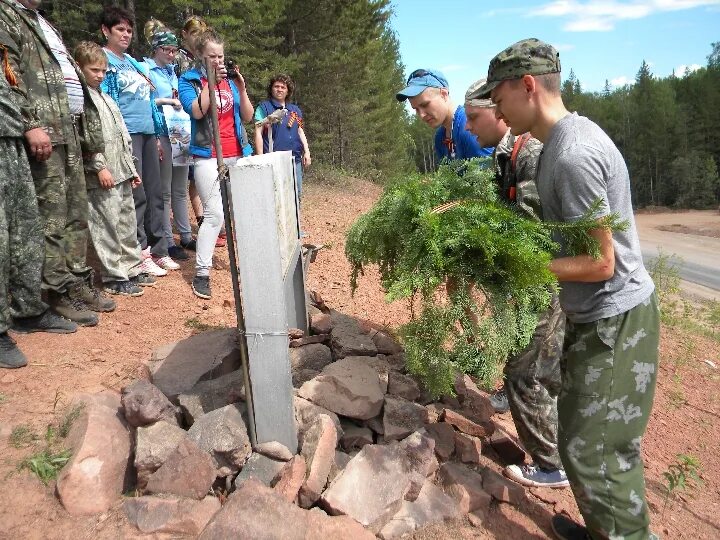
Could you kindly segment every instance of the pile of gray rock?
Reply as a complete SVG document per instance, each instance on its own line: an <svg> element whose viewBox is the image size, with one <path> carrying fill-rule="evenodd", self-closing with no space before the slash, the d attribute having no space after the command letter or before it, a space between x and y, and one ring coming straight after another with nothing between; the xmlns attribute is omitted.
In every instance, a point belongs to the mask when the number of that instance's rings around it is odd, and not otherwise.
<svg viewBox="0 0 720 540"><path fill-rule="evenodd" d="M525 501L525 490L484 465L483 445L493 444L523 459L523 455L494 424L489 399L468 376L457 376L454 396L433 402L416 380L405 372L402 348L386 331L324 307L312 309L310 335L291 330L290 347L299 448L297 455L276 441L250 447L242 374L233 329L207 332L158 349L149 363L149 380L136 380L119 394L111 392L77 397L84 407L69 436L74 455L57 480L57 494L70 514L104 513L125 494L122 505L130 522L142 532L221 538L345 539L396 538L432 522L466 516L480 527L493 500L517 505Z"/></svg>

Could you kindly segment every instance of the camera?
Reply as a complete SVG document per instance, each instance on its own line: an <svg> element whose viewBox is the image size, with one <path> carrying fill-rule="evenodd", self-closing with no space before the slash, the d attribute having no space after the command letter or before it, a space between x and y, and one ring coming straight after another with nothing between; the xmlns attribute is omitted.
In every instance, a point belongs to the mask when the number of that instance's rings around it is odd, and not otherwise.
<svg viewBox="0 0 720 540"><path fill-rule="evenodd" d="M233 78L237 78L239 74L238 69L238 64L232 59L228 59L225 61L225 65L228 73L228 77Z"/></svg>

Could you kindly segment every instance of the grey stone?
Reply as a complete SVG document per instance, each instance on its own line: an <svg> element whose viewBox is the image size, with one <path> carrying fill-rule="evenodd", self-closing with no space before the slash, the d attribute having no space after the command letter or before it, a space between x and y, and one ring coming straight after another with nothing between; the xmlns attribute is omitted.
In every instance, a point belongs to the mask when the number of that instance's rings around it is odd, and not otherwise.
<svg viewBox="0 0 720 540"><path fill-rule="evenodd" d="M383 540L398 538L428 524L449 519L456 519L461 515L456 503L438 487L428 480L424 484L417 499L412 502L404 501L400 509L382 529L379 535Z"/></svg>
<svg viewBox="0 0 720 540"><path fill-rule="evenodd" d="M287 501L283 496L251 478L231 494L222 508L212 519L200 535L200 540L232 539L245 540L349 540L373 540L374 536L360 525L346 516L332 517L325 515L321 512L304 510Z"/></svg>
<svg viewBox="0 0 720 540"><path fill-rule="evenodd" d="M402 439L417 430L422 428L428 419L427 410L422 406L398 397L387 395L385 398L383 421L384 429L384 437L385 441Z"/></svg>
<svg viewBox="0 0 720 540"><path fill-rule="evenodd" d="M410 401L414 401L420 397L421 393L418 383L411 377L398 372L392 371L389 375L388 393L401 397Z"/></svg>
<svg viewBox="0 0 720 540"><path fill-rule="evenodd" d="M362 419L368 419L378 415L383 405L383 393L381 389L377 373L370 367L364 364L345 358L327 366L319 376L312 380L305 383L298 391L299 395L331 411L351 418Z"/></svg>
<svg viewBox="0 0 720 540"><path fill-rule="evenodd" d="M59 474L57 482L57 492L61 502L67 511L73 515L85 515L103 512L109 509L120 496L123 490L129 465L131 449L131 433L120 410L120 396L116 393L105 392L102 396L82 395L74 401L74 406L82 408L79 416L73 423L66 442L72 449L72 457Z"/></svg>
<svg viewBox="0 0 720 540"><path fill-rule="evenodd" d="M399 342L397 341L387 333L379 331L369 333L375 345L379 354L394 355L403 352L403 349Z"/></svg>
<svg viewBox="0 0 720 540"><path fill-rule="evenodd" d="M238 472L251 453L251 447L241 407L235 404L215 410L199 418L188 431L188 437L197 443L200 448L210 453L214 460L219 476L226 476Z"/></svg>
<svg viewBox="0 0 720 540"><path fill-rule="evenodd" d="M298 370L292 370L291 374L292 376L292 384L295 389L300 388L304 383L317 377L321 372L309 369L300 369Z"/></svg>
<svg viewBox="0 0 720 540"><path fill-rule="evenodd" d="M328 478L328 483L332 483L332 482L345 468L352 458L352 456L340 451L336 451L334 461L329 473Z"/></svg>
<svg viewBox="0 0 720 540"><path fill-rule="evenodd" d="M245 400L244 383L242 370L236 370L211 380L203 381L198 383L185 393L178 395L177 400L183 412L187 425L191 426L197 418L219 408Z"/></svg>
<svg viewBox="0 0 720 540"><path fill-rule="evenodd" d="M354 318L335 312L331 314L333 325L331 336L331 347L335 358L340 359L350 356L377 356L377 348L371 337L364 333L359 322Z"/></svg>
<svg viewBox="0 0 720 540"><path fill-rule="evenodd" d="M348 450L355 448L361 448L367 444L373 444L373 433L369 428L352 425L343 425L344 433L340 440L340 445L343 449Z"/></svg>
<svg viewBox="0 0 720 540"><path fill-rule="evenodd" d="M386 393L388 392L389 378L389 374L392 369L391 365L382 357L362 356L348 356L346 360L365 364L367 365L377 372L379 379L382 392Z"/></svg>
<svg viewBox="0 0 720 540"><path fill-rule="evenodd" d="M234 481L235 488L237 488L250 478L254 478L266 486L270 487L273 480L279 472L283 469L285 462L271 459L259 453L253 453L248 459Z"/></svg>
<svg viewBox="0 0 720 540"><path fill-rule="evenodd" d="M384 435L384 429L383 420L381 416L375 417L365 421L364 425L369 428L375 433L379 435Z"/></svg>
<svg viewBox="0 0 720 540"><path fill-rule="evenodd" d="M192 441L186 438L181 440L177 447L157 470L149 476L146 488L147 493L166 493L201 500L207 495L216 477L216 472L213 461L209 454L202 450Z"/></svg>
<svg viewBox="0 0 720 540"><path fill-rule="evenodd" d="M276 441L270 441L256 445L255 451L264 455L269 458L285 462L293 458L293 453L285 446L283 444Z"/></svg>
<svg viewBox="0 0 720 540"><path fill-rule="evenodd" d="M136 443L134 463L138 476L138 487L143 489L147 482L149 475L161 466L175 450L182 440L187 437L187 432L175 425L164 421L160 421L149 426L138 428L136 432Z"/></svg>
<svg viewBox="0 0 720 540"><path fill-rule="evenodd" d="M311 427L302 434L300 454L304 457L307 469L307 476L300 490L298 498L301 507L308 508L317 502L324 488L335 457L335 450L338 441L335 427L331 419L326 415L319 415Z"/></svg>
<svg viewBox="0 0 720 540"><path fill-rule="evenodd" d="M291 365L293 371L297 370L306 369L310 370L321 371L332 362L332 355L329 347L319 343L314 344L309 344L301 347L291 348L289 352Z"/></svg>
<svg viewBox="0 0 720 540"><path fill-rule="evenodd" d="M163 420L178 425L176 408L156 386L145 380L138 380L123 388L121 398L127 422L134 427L146 426L159 420Z"/></svg>
<svg viewBox="0 0 720 540"><path fill-rule="evenodd" d="M164 345L155 350L148 365L153 383L173 402L178 394L189 391L198 381L212 379L241 368L239 353L237 346L237 330L233 328L204 332L180 341Z"/></svg>
<svg viewBox="0 0 720 540"><path fill-rule="evenodd" d="M209 496L199 501L190 499L171 497L145 496L141 497L127 498L123 501L123 507L130 523L144 533L161 533L177 535L187 535L195 537L202 531L213 516L222 507L219 499Z"/></svg>

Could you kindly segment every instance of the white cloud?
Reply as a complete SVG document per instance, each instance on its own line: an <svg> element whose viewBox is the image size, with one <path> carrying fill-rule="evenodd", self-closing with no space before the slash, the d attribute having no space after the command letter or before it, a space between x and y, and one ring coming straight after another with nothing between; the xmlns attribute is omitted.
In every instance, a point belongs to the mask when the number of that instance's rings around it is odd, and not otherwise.
<svg viewBox="0 0 720 540"><path fill-rule="evenodd" d="M694 64L688 65L683 64L678 66L674 69L674 72L677 77L683 77L688 69L692 73L693 72L699 70L702 66L698 64Z"/></svg>
<svg viewBox="0 0 720 540"><path fill-rule="evenodd" d="M561 17L569 20L564 24L563 29L570 32L596 32L612 30L618 21L644 18L656 12L676 11L704 6L715 6L720 5L720 0L633 0L624 2L617 0L555 0L530 11L527 16Z"/></svg>
<svg viewBox="0 0 720 540"><path fill-rule="evenodd" d="M623 75L618 77L617 77L610 80L610 84L614 87L621 87L627 85L631 85L635 82L634 78L629 78Z"/></svg>

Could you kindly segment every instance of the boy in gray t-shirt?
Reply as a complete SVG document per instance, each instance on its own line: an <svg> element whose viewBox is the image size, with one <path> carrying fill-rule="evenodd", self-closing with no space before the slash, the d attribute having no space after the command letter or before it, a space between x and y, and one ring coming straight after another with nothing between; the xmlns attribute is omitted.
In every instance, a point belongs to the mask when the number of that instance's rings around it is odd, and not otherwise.
<svg viewBox="0 0 720 540"><path fill-rule="evenodd" d="M496 106L496 115L504 120L514 135L529 132L544 144L537 179L544 220L570 222L581 218L598 198L604 201L597 218L615 212L631 223L627 231L614 233L602 227L590 232L600 242L600 257L595 259L588 255L570 256L563 247L550 266L561 284L560 303L568 318L561 368L562 388L558 400L559 433L558 444L561 459L585 522L585 528L561 514L553 517L552 526L557 538L623 538L627 540L643 540L656 537L650 532L640 445L646 428L653 401L657 369L659 337L659 314L653 283L643 265L632 212L628 172L622 156L607 135L589 119L567 112L560 94L560 56L553 47L536 39L526 39L512 45L491 60L486 84L477 90L475 97L491 97Z"/></svg>

